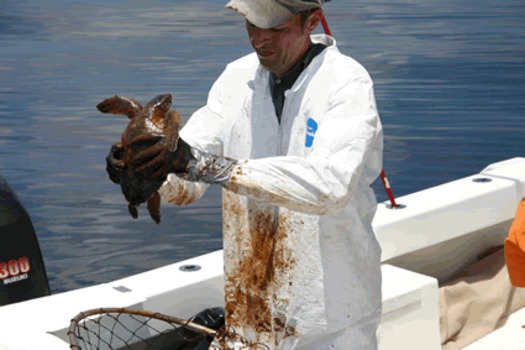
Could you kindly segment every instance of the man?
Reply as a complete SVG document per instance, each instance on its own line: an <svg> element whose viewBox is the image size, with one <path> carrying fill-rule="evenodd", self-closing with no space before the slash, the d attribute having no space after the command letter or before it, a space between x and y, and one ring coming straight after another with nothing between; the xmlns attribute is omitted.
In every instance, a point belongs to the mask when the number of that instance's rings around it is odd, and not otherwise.
<svg viewBox="0 0 525 350"><path fill-rule="evenodd" d="M375 333L381 313L380 249L371 226L376 207L376 199L370 185L379 175L382 164L382 129L375 103L372 81L364 68L354 60L340 53L333 38L323 35L310 35L322 19L322 0L232 0L226 5L245 16L248 35L255 52L228 65L211 89L206 106L195 112L181 131L177 151L169 152L162 137L147 150L135 157L141 171L150 179L167 179L161 190L164 201L183 206L199 198L210 183L223 186L223 217L226 323L247 338L266 344L272 349L377 349ZM114 160L109 156L110 170Z"/></svg>

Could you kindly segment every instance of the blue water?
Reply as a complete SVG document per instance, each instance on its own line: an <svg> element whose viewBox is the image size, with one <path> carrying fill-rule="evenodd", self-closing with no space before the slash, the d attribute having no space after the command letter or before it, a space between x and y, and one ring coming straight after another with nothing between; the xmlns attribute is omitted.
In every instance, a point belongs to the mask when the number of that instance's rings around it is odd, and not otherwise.
<svg viewBox="0 0 525 350"><path fill-rule="evenodd" d="M223 8L225 1L211 0L97 1L77 0L23 1L0 1L0 172L14 188L31 216L40 242L53 293L115 279L221 248L220 189L212 188L201 201L184 208L163 205L163 222L156 226L142 207L138 221L130 217L119 189L106 176L104 159L112 142L118 139L127 122L125 117L100 114L94 106L103 99L118 93L134 97L143 102L160 93L171 92L174 97L174 106L185 119L205 102L207 91L226 63L250 51L241 16ZM369 71L375 83L376 96L385 132L384 168L397 197L479 172L488 164L525 154L525 3L521 0L481 1L437 0L416 1L404 0L334 0L325 6L326 16L341 51L359 60ZM381 202L387 198L378 180L374 187Z"/></svg>

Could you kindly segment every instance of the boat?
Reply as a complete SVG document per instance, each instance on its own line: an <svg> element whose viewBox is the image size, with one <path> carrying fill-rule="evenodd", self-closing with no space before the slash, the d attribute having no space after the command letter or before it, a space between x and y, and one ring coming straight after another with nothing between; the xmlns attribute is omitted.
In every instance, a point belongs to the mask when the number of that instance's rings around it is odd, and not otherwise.
<svg viewBox="0 0 525 350"><path fill-rule="evenodd" d="M439 288L480 259L480 255L493 247L502 245L513 220L518 204L525 195L525 158L517 157L491 164L476 174L397 198L397 204L394 208L389 202L379 203L373 226L382 248L383 298L383 315L378 331L379 350L436 350L441 348ZM105 283L60 293L32 297L27 300L14 302L0 307L0 349L70 349L68 332L72 318L81 311L104 307L128 308L156 312L181 318L189 318L205 309L223 305L223 267L222 252L220 250ZM525 308L521 307L498 321L497 327L476 339L463 349L469 350L525 349ZM479 322L487 321L478 315Z"/></svg>

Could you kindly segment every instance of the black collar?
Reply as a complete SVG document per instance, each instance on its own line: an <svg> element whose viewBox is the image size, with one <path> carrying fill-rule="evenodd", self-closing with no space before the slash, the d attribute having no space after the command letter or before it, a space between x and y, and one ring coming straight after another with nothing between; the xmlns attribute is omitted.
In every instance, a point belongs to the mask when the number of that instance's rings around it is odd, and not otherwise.
<svg viewBox="0 0 525 350"><path fill-rule="evenodd" d="M276 114L280 122L282 111L284 104L284 95L285 91L291 89L297 79L303 71L317 55L321 53L327 46L318 42L317 44L311 44L309 48L301 60L291 69L279 78L275 73L270 73L269 80L271 93L274 104Z"/></svg>
<svg viewBox="0 0 525 350"><path fill-rule="evenodd" d="M273 73L270 73L270 84L282 84L288 86L291 88L299 76L302 72L311 62L314 58L326 48L326 45L319 43L315 44L311 44L307 51L299 62L286 73L280 77Z"/></svg>

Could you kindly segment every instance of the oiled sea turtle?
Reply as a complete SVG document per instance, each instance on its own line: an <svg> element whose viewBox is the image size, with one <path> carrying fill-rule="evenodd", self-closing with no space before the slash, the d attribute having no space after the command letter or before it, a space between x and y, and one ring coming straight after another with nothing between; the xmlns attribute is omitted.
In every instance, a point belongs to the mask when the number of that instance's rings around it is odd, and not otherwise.
<svg viewBox="0 0 525 350"><path fill-rule="evenodd" d="M168 148L171 152L176 151L180 126L180 118L179 113L171 109L172 98L170 94L157 95L144 107L136 100L128 97L116 95L101 102L97 105L97 109L103 113L126 115L131 119L121 137L121 146L122 152L120 156L122 168L119 179L112 179L120 184L122 192L128 202L128 208L133 219L138 217L137 207L142 203L147 202L147 207L151 217L158 223L160 222L160 196L157 191L164 182L147 180L142 175L137 173L135 168L131 161L133 155L137 154L148 146L137 141L150 138L152 135L159 136L165 135Z"/></svg>

